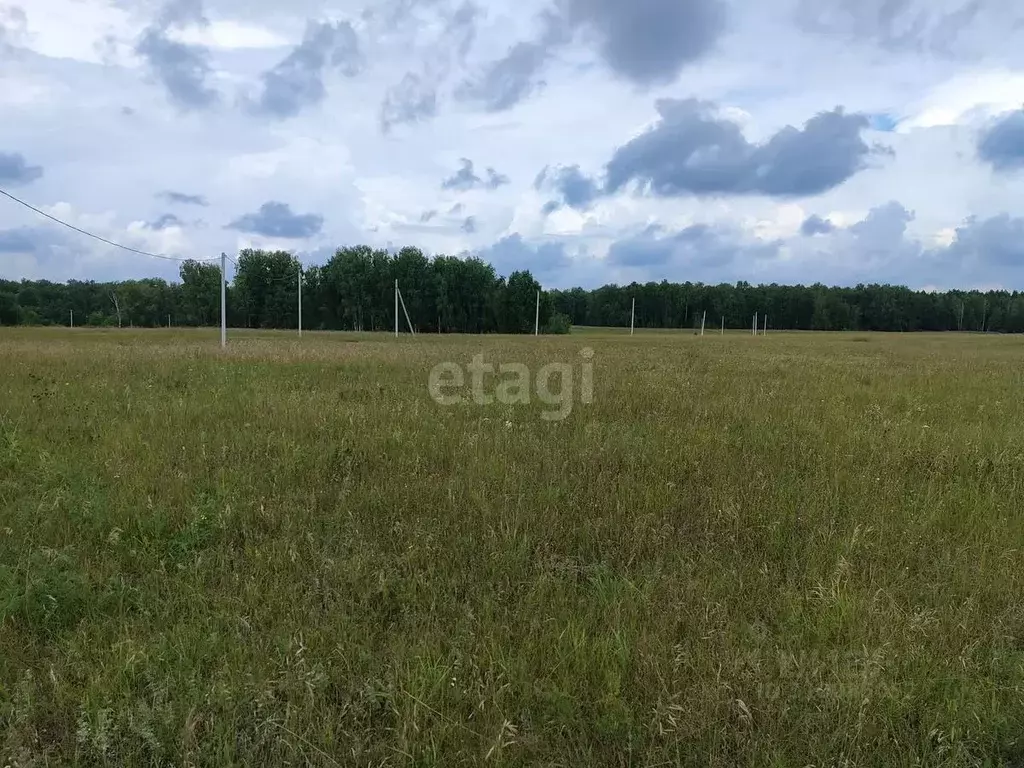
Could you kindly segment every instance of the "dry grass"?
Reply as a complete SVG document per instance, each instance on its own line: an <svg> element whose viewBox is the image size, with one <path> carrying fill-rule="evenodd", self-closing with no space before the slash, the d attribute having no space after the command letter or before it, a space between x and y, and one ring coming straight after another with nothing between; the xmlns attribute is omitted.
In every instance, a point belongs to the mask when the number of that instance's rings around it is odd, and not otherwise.
<svg viewBox="0 0 1024 768"><path fill-rule="evenodd" d="M0 338L0 755L4 765L419 765L1020 766L1024 760L1024 525L1024 414L1020 339L967 336L800 335L580 334L560 338L388 337L351 334L234 334L227 355L216 349L217 332L8 330ZM468 362L477 351L498 362L574 362L583 345L594 348L595 401L559 423L538 419L541 405L439 407L427 395L427 372L440 361Z"/></svg>

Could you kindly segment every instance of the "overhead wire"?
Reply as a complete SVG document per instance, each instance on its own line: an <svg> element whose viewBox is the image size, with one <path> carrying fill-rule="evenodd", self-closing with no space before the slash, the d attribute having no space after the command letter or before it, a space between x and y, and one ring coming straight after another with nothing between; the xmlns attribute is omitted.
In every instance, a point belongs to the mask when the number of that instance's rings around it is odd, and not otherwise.
<svg viewBox="0 0 1024 768"><path fill-rule="evenodd" d="M154 258L178 262L195 261L200 262L213 261L213 258L199 259L191 259L163 254L157 254L137 249L115 242L73 225L41 210L34 206L0 188L0 194L38 214L56 223L108 245L136 254Z"/></svg>

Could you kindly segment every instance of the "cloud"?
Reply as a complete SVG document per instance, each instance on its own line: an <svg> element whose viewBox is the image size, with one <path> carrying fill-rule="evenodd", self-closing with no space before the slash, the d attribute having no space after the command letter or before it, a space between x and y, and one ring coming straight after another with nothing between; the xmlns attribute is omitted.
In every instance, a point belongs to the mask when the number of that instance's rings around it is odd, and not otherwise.
<svg viewBox="0 0 1024 768"><path fill-rule="evenodd" d="M726 5L720 0L601 0L568 0L568 17L571 25L581 27L596 37L599 53L608 66L619 76L640 85L669 84L677 78L684 66L708 54L726 28Z"/></svg>
<svg viewBox="0 0 1024 768"><path fill-rule="evenodd" d="M263 203L258 212L246 214L229 224L227 228L248 233L271 237L290 239L305 239L318 234L322 229L324 220L322 216L314 214L294 214L287 204L274 201Z"/></svg>
<svg viewBox="0 0 1024 768"><path fill-rule="evenodd" d="M510 184L510 180L508 176L497 172L492 168L488 167L486 170L487 178L485 185L486 189L494 190L502 186Z"/></svg>
<svg viewBox="0 0 1024 768"><path fill-rule="evenodd" d="M491 113L508 110L536 92L543 84L539 76L556 51L570 42L577 31L596 45L599 56L615 74L637 85L647 86L668 84L675 80L686 65L708 54L725 29L726 7L722 0L563 0L540 16L541 32L533 39L519 41L511 46L504 56L488 64L476 78L465 81L456 93L459 98L479 102Z"/></svg>
<svg viewBox="0 0 1024 768"><path fill-rule="evenodd" d="M476 175L473 162L467 158L460 158L460 169L451 176L442 181L441 188L447 190L467 191L478 188L493 190L510 183L509 178L489 167L486 170L486 180Z"/></svg>
<svg viewBox="0 0 1024 768"><path fill-rule="evenodd" d="M808 217L801 226L801 234L808 237L821 234L827 234L835 230L835 225L828 220L823 219L816 214Z"/></svg>
<svg viewBox="0 0 1024 768"><path fill-rule="evenodd" d="M893 249L893 244L902 244L906 235L907 225L915 219L915 214L897 201L890 201L884 204L872 208L864 219L848 227L846 231L855 238L860 256L875 256L889 254Z"/></svg>
<svg viewBox="0 0 1024 768"><path fill-rule="evenodd" d="M15 229L0 230L0 253L32 253L36 251L36 244L34 236L34 230L26 227Z"/></svg>
<svg viewBox="0 0 1024 768"><path fill-rule="evenodd" d="M171 227L179 227L183 225L183 223L176 215L169 213L165 213L152 222L148 222L146 225L149 229L158 230L162 230Z"/></svg>
<svg viewBox="0 0 1024 768"><path fill-rule="evenodd" d="M481 179L474 174L474 163L465 157L460 160L461 168L452 176L443 180L441 184L441 188L447 190L466 190L471 189L481 183Z"/></svg>
<svg viewBox="0 0 1024 768"><path fill-rule="evenodd" d="M389 90L381 106L380 115L381 130L387 134L395 125L415 123L436 116L438 102L437 87L418 74L410 72L405 75L400 83Z"/></svg>
<svg viewBox="0 0 1024 768"><path fill-rule="evenodd" d="M279 118L294 117L305 108L321 103L327 94L323 80L325 70L328 66L336 68L349 78L361 71L362 63L359 40L354 28L348 22L322 23L310 21L307 25L303 40L280 62L261 76L262 92L253 106L256 112Z"/></svg>
<svg viewBox="0 0 1024 768"><path fill-rule="evenodd" d="M543 41L521 41L512 46L504 57L489 64L476 79L465 81L456 92L456 96L463 100L480 102L487 111L496 112L508 110L532 94L539 86L536 77L550 56L551 46Z"/></svg>
<svg viewBox="0 0 1024 768"><path fill-rule="evenodd" d="M1007 113L983 131L978 142L978 154L981 159L989 164L997 171L1012 171L1024 169L1024 109Z"/></svg>
<svg viewBox="0 0 1024 768"><path fill-rule="evenodd" d="M714 113L713 105L700 101L663 99L655 104L661 118L653 127L616 150L606 167L606 180L601 194L614 194L633 182L640 190L661 197L716 195L762 195L780 197L799 197L819 194L837 187L865 167L869 157L884 150L867 146L860 134L869 124L863 115L845 113L841 107L815 115L800 129L787 126L759 145L748 142L738 124ZM554 180L565 198L573 197L577 205L584 205L596 196L599 187L571 167Z"/></svg>
<svg viewBox="0 0 1024 768"><path fill-rule="evenodd" d="M477 230L476 218L472 216L468 216L461 225L461 231L467 234L474 234Z"/></svg>
<svg viewBox="0 0 1024 768"><path fill-rule="evenodd" d="M464 209L464 205L461 203L456 203L449 209L448 214L451 215L458 215L462 213Z"/></svg>
<svg viewBox="0 0 1024 768"><path fill-rule="evenodd" d="M416 71L407 71L400 81L388 89L380 109L380 123L382 132L387 133L396 125L415 123L433 118L436 114L438 106L438 85L446 79L454 65L464 61L476 38L479 10L475 4L467 0L446 20L438 37L421 57L421 67Z"/></svg>
<svg viewBox="0 0 1024 768"><path fill-rule="evenodd" d="M27 31L27 17L23 9L17 6L4 7L0 5L0 54L7 48L12 48L17 43L21 42Z"/></svg>
<svg viewBox="0 0 1024 768"><path fill-rule="evenodd" d="M0 152L0 183L14 186L31 183L44 175L42 166L28 164L21 153L6 153Z"/></svg>
<svg viewBox="0 0 1024 768"><path fill-rule="evenodd" d="M982 263L1004 269L1011 267L1024 268L1024 218L1012 217L1005 212L996 216L981 220L971 216L961 227L956 229L955 239L948 248L948 256L962 263L967 262Z"/></svg>
<svg viewBox="0 0 1024 768"><path fill-rule="evenodd" d="M212 73L208 51L204 46L186 44L172 39L168 36L170 30L193 24L205 24L199 0L173 0L164 6L158 19L144 30L135 47L135 52L145 60L154 76L162 83L172 101L182 109L191 110L205 109L217 103L220 97L217 91L207 86L206 82Z"/></svg>
<svg viewBox="0 0 1024 768"><path fill-rule="evenodd" d="M169 202L178 204L195 205L205 207L209 205L207 198L201 195L192 195L168 190L163 192L159 193L159 197Z"/></svg>
<svg viewBox="0 0 1024 768"><path fill-rule="evenodd" d="M611 264L626 267L656 267L663 273L669 272L676 274L679 268L726 269L739 254L751 254L761 257L775 257L780 245L776 242L744 243L737 233L725 228L701 223L691 225L671 234L663 235L660 227L655 226L649 227L640 234L614 242L609 249L608 260Z"/></svg>
<svg viewBox="0 0 1024 768"><path fill-rule="evenodd" d="M601 194L601 190L593 180L585 176L577 165L553 169L546 168L541 171L534 183L535 189L549 188L558 193L563 201L570 206L576 208L585 208ZM553 201L544 206L545 213L551 213L559 207L559 202Z"/></svg>
<svg viewBox="0 0 1024 768"><path fill-rule="evenodd" d="M959 37L976 21L984 7L982 0L964 0L954 3L924 3L913 0L801 0L797 7L796 18L798 25L805 30L817 33L871 41L890 51L928 52L943 55L952 55Z"/></svg>
<svg viewBox="0 0 1024 768"><path fill-rule="evenodd" d="M519 233L515 233L476 253L480 258L494 266L497 273L506 276L516 270L528 270L535 275L553 274L564 270L570 266L572 261L566 250L565 244L552 242L527 243Z"/></svg>
<svg viewBox="0 0 1024 768"><path fill-rule="evenodd" d="M423 212L420 217L420 223L427 223L436 217L438 212L435 210L429 210Z"/></svg>
<svg viewBox="0 0 1024 768"><path fill-rule="evenodd" d="M456 91L456 97L461 100L477 102L490 112L499 112L509 110L544 86L538 76L557 50L571 40L571 32L559 8L554 7L542 13L537 19L539 30L533 39L519 41L509 47L504 56L487 64L476 76L463 81Z"/></svg>

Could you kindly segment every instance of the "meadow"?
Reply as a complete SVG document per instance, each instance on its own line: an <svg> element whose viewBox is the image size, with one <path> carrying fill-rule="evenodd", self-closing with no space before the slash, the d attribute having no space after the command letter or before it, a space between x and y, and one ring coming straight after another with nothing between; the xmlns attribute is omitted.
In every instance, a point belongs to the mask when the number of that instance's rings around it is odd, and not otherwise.
<svg viewBox="0 0 1024 768"><path fill-rule="evenodd" d="M0 766L182 766L1022 766L1024 750L1024 338L959 334L718 333L593 331L557 337L457 336L231 332L228 351L219 350L217 331L3 329L0 333ZM440 406L428 394L428 374L439 361L466 365L478 352L495 362L578 364L583 347L593 349L593 398L558 422L541 419L544 403Z"/></svg>

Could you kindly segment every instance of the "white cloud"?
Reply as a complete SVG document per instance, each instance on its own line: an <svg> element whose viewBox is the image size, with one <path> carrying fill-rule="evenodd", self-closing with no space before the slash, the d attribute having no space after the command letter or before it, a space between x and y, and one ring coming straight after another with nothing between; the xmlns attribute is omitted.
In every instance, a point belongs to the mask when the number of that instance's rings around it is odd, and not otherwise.
<svg viewBox="0 0 1024 768"><path fill-rule="evenodd" d="M205 46L227 50L273 48L287 46L291 40L268 28L249 24L235 20L211 20L208 24L199 26L194 25L181 30L175 30L170 33L171 38L188 44Z"/></svg>
<svg viewBox="0 0 1024 768"><path fill-rule="evenodd" d="M918 128L927 128L971 123L975 124L991 116L1020 107L1024 104L1024 71L1004 70L972 71L959 74L935 87L921 99L910 103L898 130L905 133Z"/></svg>
<svg viewBox="0 0 1024 768"><path fill-rule="evenodd" d="M103 61L103 41L109 37L118 38L127 37L135 33L139 26L130 13L114 2L103 0L33 0L22 4L27 21L26 32L26 47L39 54L53 58L64 58L87 63L99 64Z"/></svg>

